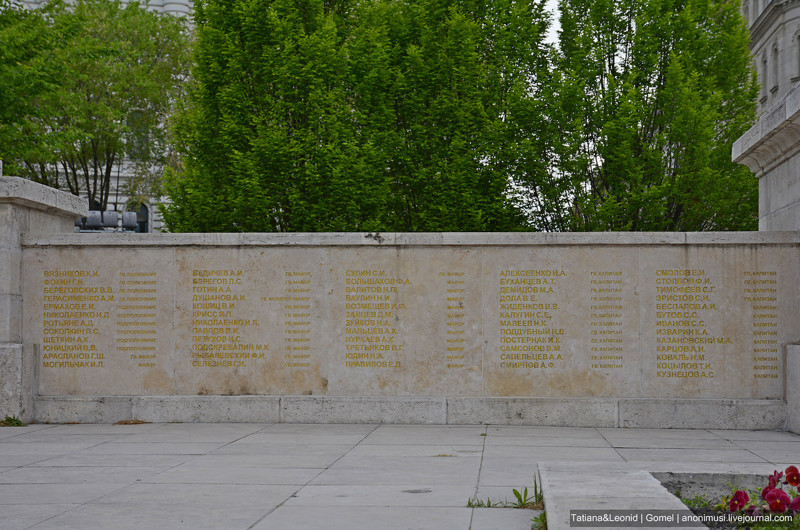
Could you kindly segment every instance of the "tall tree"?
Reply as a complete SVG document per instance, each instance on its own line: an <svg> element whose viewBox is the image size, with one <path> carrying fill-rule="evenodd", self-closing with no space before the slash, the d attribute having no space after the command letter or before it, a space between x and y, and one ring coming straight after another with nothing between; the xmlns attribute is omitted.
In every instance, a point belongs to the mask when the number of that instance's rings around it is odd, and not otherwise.
<svg viewBox="0 0 800 530"><path fill-rule="evenodd" d="M569 184L573 201L566 228L577 230L751 230L757 226L757 185L747 169L730 161L731 144L754 122L757 87L748 52L749 32L738 10L739 2L724 0L560 0L561 24L556 99L568 131L557 151L556 175Z"/></svg>
<svg viewBox="0 0 800 530"><path fill-rule="evenodd" d="M167 188L171 201L164 208L165 223L174 231L287 231L312 230L317 226L333 230L346 228L348 221L354 230L379 228L384 192L381 181L371 182L361 166L344 78L347 64L335 13L338 3L324 7L322 1L295 2L290 0L208 0L195 3L195 64L189 96L178 118L177 133L183 165L169 180Z"/></svg>
<svg viewBox="0 0 800 530"><path fill-rule="evenodd" d="M513 163L498 151L512 153L518 160L532 155L515 123L529 118L540 91L533 82L547 64L541 43L548 23L541 2L442 0L391 1L203 0L195 5L197 40L194 82L176 131L182 140L182 165L169 180L170 203L165 205L164 218L172 230L253 230L276 231L363 230L511 230L525 223L507 197Z"/></svg>
<svg viewBox="0 0 800 530"><path fill-rule="evenodd" d="M52 60L52 51L56 44L53 35L49 32L44 10L26 10L18 3L8 0L0 0L0 161L8 162L13 159L15 129L25 118L35 113L34 98L52 87L56 77Z"/></svg>
<svg viewBox="0 0 800 530"><path fill-rule="evenodd" d="M188 65L188 36L184 22L179 19L150 12L134 3L123 6L118 0L79 0L69 5L56 1L47 6L45 16L47 42L56 43L45 53L50 75L47 89L23 98L22 118L6 131L5 140L15 147L10 158L20 175L54 187L87 194L92 208L106 209L112 178L126 160L132 163L138 177L158 172L168 151L165 134L165 121ZM22 71L41 61L41 54L28 63L22 61L15 69ZM150 195L158 190L141 191Z"/></svg>

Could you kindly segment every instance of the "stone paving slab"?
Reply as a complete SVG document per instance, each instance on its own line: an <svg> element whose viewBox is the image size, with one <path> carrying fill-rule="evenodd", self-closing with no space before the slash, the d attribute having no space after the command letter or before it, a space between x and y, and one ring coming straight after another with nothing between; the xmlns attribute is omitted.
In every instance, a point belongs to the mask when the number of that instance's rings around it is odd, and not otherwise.
<svg viewBox="0 0 800 530"><path fill-rule="evenodd" d="M274 432L262 431L234 441L235 443L250 444L288 444L301 445L306 444L321 445L354 445L359 443L364 439L366 435L361 433L349 434L340 433L335 434L317 433L310 432L306 433Z"/></svg>
<svg viewBox="0 0 800 530"><path fill-rule="evenodd" d="M786 441L736 441L735 444L741 448L753 451L769 452L774 451L790 451L800 455L800 441L797 440L793 441Z"/></svg>
<svg viewBox="0 0 800 530"><path fill-rule="evenodd" d="M25 466L0 474L0 484L102 484L106 483L117 484L123 484L148 479L153 480L154 476L164 471L163 467L153 467L149 466L141 467L105 467L95 466L79 467Z"/></svg>
<svg viewBox="0 0 800 530"><path fill-rule="evenodd" d="M645 438L652 437L658 439L676 439L687 440L710 439L716 439L720 437L716 432L729 432L727 431L715 431L688 429L661 429L639 428L622 429L618 428L597 428L598 433L613 443L616 440L631 438ZM750 431L735 431L738 432L752 432Z"/></svg>
<svg viewBox="0 0 800 530"><path fill-rule="evenodd" d="M284 506L400 506L417 507L419 506L464 508L474 493L474 484L420 487L419 483L411 483L406 485L378 486L308 485L286 502Z"/></svg>
<svg viewBox="0 0 800 530"><path fill-rule="evenodd" d="M131 454L103 454L82 453L78 454L72 454L51 456L28 465L32 467L44 466L49 467L83 467L87 468L98 467L158 467L163 470L182 464L192 457L191 455L167 455L155 454L151 455Z"/></svg>
<svg viewBox="0 0 800 530"><path fill-rule="evenodd" d="M336 529L529 530L536 511L511 509L468 508L467 502L474 497L495 502L514 501L513 489L533 488L538 473L542 475L550 529L564 528L564 518L579 496L581 508L611 509L676 507L678 502L648 472L653 471L765 474L800 462L800 436L784 432L533 427L515 426L452 426L256 424L177 424L93 425L52 425L0 429L0 511L0 529L116 529L165 528L293 530L315 528Z"/></svg>
<svg viewBox="0 0 800 530"><path fill-rule="evenodd" d="M769 441L767 442L778 441L797 441L800 436L791 432L775 431L753 431L731 430L711 430L710 433L727 440Z"/></svg>
<svg viewBox="0 0 800 530"><path fill-rule="evenodd" d="M697 473L728 474L761 474L766 475L770 474L779 467L772 463L747 463L725 462L674 462L663 461L659 462L637 462L636 464L649 472ZM779 469L784 469L791 464L786 464Z"/></svg>
<svg viewBox="0 0 800 530"><path fill-rule="evenodd" d="M672 438L666 437L662 438L646 437L633 438L623 437L619 437L612 442L616 449L685 449L687 445L687 439L683 438ZM739 443L726 440L719 438L699 438L691 440L691 448L701 450L735 450L743 448Z"/></svg>
<svg viewBox="0 0 800 530"><path fill-rule="evenodd" d="M284 440L280 442L271 443L267 442L253 443L242 440L233 443L227 444L213 451L212 454L225 455L250 454L273 455L284 455L301 454L321 456L333 456L340 457L352 449L354 445L350 444L308 443L294 443Z"/></svg>
<svg viewBox="0 0 800 530"><path fill-rule="evenodd" d="M390 485L418 483L425 487L436 485L457 485L467 483L475 483L478 479L481 461L480 456L457 457L352 457L348 455L339 460L327 470L312 481L313 484L345 484Z"/></svg>
<svg viewBox="0 0 800 530"><path fill-rule="evenodd" d="M540 446L491 446L487 444L484 450L485 457L493 457L522 458L537 461L563 460L586 461L608 460L615 461L623 461L615 448L607 447L586 447L564 446L560 447Z"/></svg>
<svg viewBox="0 0 800 530"><path fill-rule="evenodd" d="M685 506L662 486L660 482L649 473L630 464L597 463L590 465L568 462L540 463L539 474L543 488L548 530L560 530L570 528L571 510L686 510Z"/></svg>
<svg viewBox="0 0 800 530"><path fill-rule="evenodd" d="M482 462L480 478L480 484L490 486L502 486L506 485L515 488L527 486L532 486L535 475L536 477L537 463L535 460L527 459L522 459L515 457L485 457ZM505 494L511 495L510 488Z"/></svg>
<svg viewBox="0 0 800 530"><path fill-rule="evenodd" d="M340 434L352 435L355 434L369 435L378 429L379 425L375 424L308 424L286 423L268 425L264 429L265 433L309 434L327 435ZM379 426L382 428L388 427L386 426ZM420 427L418 426L407 426L410 427Z"/></svg>
<svg viewBox="0 0 800 530"><path fill-rule="evenodd" d="M32 425L28 427L40 427L53 433L64 434L78 434L82 435L97 434L117 434L127 436L138 433L150 432L165 428L165 424L143 423L139 424L122 425L116 424L80 424ZM4 432L1 428L0 432Z"/></svg>
<svg viewBox="0 0 800 530"><path fill-rule="evenodd" d="M800 451L794 450L778 450L776 451L763 449L758 451L758 455L768 462L772 463L777 466L794 465L800 465L797 460L800 460Z"/></svg>
<svg viewBox="0 0 800 530"><path fill-rule="evenodd" d="M609 430L598 428L571 427L533 426L523 426L505 425L497 426L489 425L486 430L487 436L493 439L498 436L533 438L542 437L555 437L564 439L566 441L572 441L579 438L603 438L603 432ZM613 432L620 429L612 429Z"/></svg>
<svg viewBox="0 0 800 530"><path fill-rule="evenodd" d="M52 426L46 425L29 425L24 427L0 428L0 440L9 437L19 436L23 434L31 433L45 429L53 428Z"/></svg>
<svg viewBox="0 0 800 530"><path fill-rule="evenodd" d="M25 454L23 453L11 453L9 454L0 454L0 467L15 467L35 464L41 462L60 456L62 456L56 453Z"/></svg>
<svg viewBox="0 0 800 530"><path fill-rule="evenodd" d="M546 436L534 435L526 436L521 434L516 436L499 435L495 434L488 437L486 443L487 447L505 448L506 447L573 447L604 448L608 447L608 441L599 436L592 437L586 436L567 437L563 436Z"/></svg>
<svg viewBox="0 0 800 530"><path fill-rule="evenodd" d="M27 442L23 439L14 443L13 438L5 438L0 443L0 458L7 455L44 455L61 454L77 452L85 449L99 446L102 442L67 442L55 443Z"/></svg>
<svg viewBox="0 0 800 530"><path fill-rule="evenodd" d="M217 484L240 485L250 484L255 485L290 485L303 486L320 474L325 468L248 467L226 467L218 465L196 465L192 461L177 467L148 477L141 482L148 483L171 484Z"/></svg>
<svg viewBox="0 0 800 530"><path fill-rule="evenodd" d="M494 503L503 503L507 502L512 503L517 501L512 491L515 489L521 492L527 487L529 497L533 497L533 479L529 477L527 480L520 481L520 485L510 488L507 486L491 486L483 485L479 486L477 493L472 498L485 502L490 499Z"/></svg>
<svg viewBox="0 0 800 530"><path fill-rule="evenodd" d="M12 511L4 512L2 516L2 528L15 529L26 529L80 506L80 504L47 504L37 503L35 504L14 504Z"/></svg>
<svg viewBox="0 0 800 530"><path fill-rule="evenodd" d="M192 504L153 505L149 504L120 503L106 504L85 504L49 519L35 526L35 530L99 530L103 529L126 530L139 530L146 528L165 530L198 530L243 529L249 528L264 517L266 510L264 504L230 507L221 502L208 502L216 507Z"/></svg>
<svg viewBox="0 0 800 530"><path fill-rule="evenodd" d="M295 447L293 450L278 454L251 453L239 454L232 454L216 452L209 454L192 457L190 465L194 467L219 468L224 469L228 468L234 470L245 468L282 468L305 469L325 469L329 467L344 454L338 452L326 454L315 454L305 453Z"/></svg>
<svg viewBox="0 0 800 530"><path fill-rule="evenodd" d="M452 445L430 444L421 445L401 444L397 445L393 444L360 444L347 453L349 457L389 457L393 456L400 457L446 457L479 456L483 453L484 449L481 445Z"/></svg>
<svg viewBox="0 0 800 530"><path fill-rule="evenodd" d="M315 529L336 530L425 530L466 529L470 528L473 510L466 507L415 507L411 509L397 506L381 507L281 506L262 520L252 530L304 530Z"/></svg>
<svg viewBox="0 0 800 530"><path fill-rule="evenodd" d="M205 442L182 442L178 441L168 442L127 442L119 441L114 443L98 444L91 448L90 453L95 454L144 455L155 454L164 455L168 454L183 455L199 455L208 453L225 445L224 443L218 442L209 443Z"/></svg>
<svg viewBox="0 0 800 530"><path fill-rule="evenodd" d="M0 438L0 444L13 444L26 443L49 444L66 444L73 443L80 444L82 443L88 446L124 439L127 441L131 441L128 437L122 434L63 434L53 431L47 430L45 431L34 431L16 436L4 438Z"/></svg>
<svg viewBox="0 0 800 530"><path fill-rule="evenodd" d="M110 441L119 441L123 438L126 443L148 443L161 442L159 443L185 442L187 438L187 433L179 431L170 431L166 432L158 431L154 431L123 437L117 436ZM253 433L245 431L241 432L200 432L191 434L191 441L194 443L231 443L250 439Z"/></svg>
<svg viewBox="0 0 800 530"><path fill-rule="evenodd" d="M531 520L541 512L524 509L502 509L486 508L486 509L474 509L470 530L498 530L521 529L527 529L531 527Z"/></svg>
<svg viewBox="0 0 800 530"><path fill-rule="evenodd" d="M4 512L13 511L13 506L24 504L29 504L33 501L42 504L83 504L121 489L129 484L124 482L119 484L101 483L88 484L62 483L52 483L42 484L30 483L0 484L0 507Z"/></svg>
<svg viewBox="0 0 800 530"><path fill-rule="evenodd" d="M750 451L742 449L694 449L692 444L691 448L653 449L625 448L618 449L619 454L628 462L672 461L720 462L755 463L765 463L769 460ZM765 450L761 455L766 455Z"/></svg>

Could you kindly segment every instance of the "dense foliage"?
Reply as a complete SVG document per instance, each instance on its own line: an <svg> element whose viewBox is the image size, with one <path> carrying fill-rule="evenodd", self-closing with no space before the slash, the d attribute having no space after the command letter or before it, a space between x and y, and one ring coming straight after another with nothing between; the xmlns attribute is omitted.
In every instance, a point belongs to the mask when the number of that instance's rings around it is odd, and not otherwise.
<svg viewBox="0 0 800 530"><path fill-rule="evenodd" d="M2 41L0 63L0 157L6 161L6 173L12 172L53 187L87 195L93 208L106 209L112 179L125 161L133 166L136 178L131 179L131 195L151 195L150 183L158 181L157 175L168 151L165 122L188 65L188 35L182 20L147 11L135 3L124 6L114 0L79 0L73 3L51 2L42 10L25 11L5 3L0 10L0 37Z"/></svg>
<svg viewBox="0 0 800 530"><path fill-rule="evenodd" d="M506 196L516 164L536 155L535 140L522 134L543 98L540 74L547 66L544 38L547 22L541 2L455 0L300 2L293 0L202 0L196 4L196 65L188 103L180 117L178 136L183 140L184 164L168 183L172 201L164 213L168 225L175 230L295 231L386 230L417 231L460 230L514 230L524 225L523 217Z"/></svg>
<svg viewBox="0 0 800 530"><path fill-rule="evenodd" d="M570 211L560 219L560 230L658 230L675 231L750 229L757 228L757 184L748 169L730 161L731 145L754 122L757 83L751 69L748 48L749 34L736 2L725 0L561 0L560 51L555 68L561 75L557 88L558 115L567 134L557 149L559 157L552 171L561 176L570 204Z"/></svg>

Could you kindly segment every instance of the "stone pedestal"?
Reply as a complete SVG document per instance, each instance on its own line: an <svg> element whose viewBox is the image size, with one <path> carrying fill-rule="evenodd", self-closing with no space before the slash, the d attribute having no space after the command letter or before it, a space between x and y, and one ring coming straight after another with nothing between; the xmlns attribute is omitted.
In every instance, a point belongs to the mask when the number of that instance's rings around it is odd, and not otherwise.
<svg viewBox="0 0 800 530"><path fill-rule="evenodd" d="M33 345L23 345L22 291L23 287L21 234L26 232L51 234L61 232L72 232L74 228L74 219L86 215L88 210L85 200L24 179L11 177L0 179L0 417L7 415L30 419L32 411L35 371L33 359L35 352Z"/></svg>

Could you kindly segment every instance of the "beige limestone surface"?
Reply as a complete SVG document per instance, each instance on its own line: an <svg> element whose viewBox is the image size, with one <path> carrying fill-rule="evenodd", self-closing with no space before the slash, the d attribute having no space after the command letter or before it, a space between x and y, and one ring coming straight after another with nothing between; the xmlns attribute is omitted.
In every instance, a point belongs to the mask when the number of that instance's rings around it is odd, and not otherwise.
<svg viewBox="0 0 800 530"><path fill-rule="evenodd" d="M361 396L784 399L784 345L799 340L796 235L777 234L754 239L752 235L606 234L590 239L581 234L381 234L213 235L116 237L73 235L56 238L30 237L23 243L25 343L39 344L39 395L44 396L296 395Z"/></svg>

